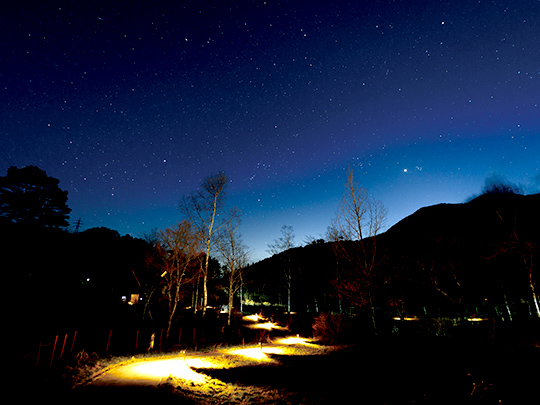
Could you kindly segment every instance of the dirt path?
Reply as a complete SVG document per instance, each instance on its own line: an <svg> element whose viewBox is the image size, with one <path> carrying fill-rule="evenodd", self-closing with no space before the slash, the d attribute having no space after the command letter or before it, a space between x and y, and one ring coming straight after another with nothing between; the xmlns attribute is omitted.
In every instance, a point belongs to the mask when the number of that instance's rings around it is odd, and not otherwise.
<svg viewBox="0 0 540 405"><path fill-rule="evenodd" d="M201 383L204 376L196 373L189 367L205 367L204 360L215 359L233 353L237 355L249 358L253 361L262 361L267 359L267 354L283 352L285 348L294 345L311 345L308 341L297 336L295 341L293 337L277 340L271 344L255 345L239 348L224 348L217 351L201 353L182 353L175 357L137 360L113 366L104 370L94 377L91 386L131 386L154 387L164 383L170 378L182 379ZM247 328L286 331L287 329L279 326L258 315L250 315L243 318ZM312 344L310 354L318 351ZM210 363L206 360L206 366Z"/></svg>
<svg viewBox="0 0 540 405"><path fill-rule="evenodd" d="M227 348L205 353L181 353L176 357L135 360L113 366L94 376L92 382L75 390L68 400L72 402L96 403L106 399L109 404L114 398L124 402L133 400L139 403L147 399L155 403L158 397L160 403L214 404L219 402L242 403L264 399L263 403L288 403L292 394L270 387L272 378L263 384L237 383L234 373L253 375L253 365L269 366L268 369L275 370L280 362L273 357L297 355L301 357L326 353L331 349L306 342L296 343L283 339L272 344L256 345L241 347Z"/></svg>
<svg viewBox="0 0 540 405"><path fill-rule="evenodd" d="M181 354L172 358L140 360L135 360L126 364L125 363L117 365L100 373L93 380L90 385L98 387L111 386L131 386L154 387L166 382L169 377L181 378L185 376L190 364L196 359L208 358L223 355L219 352L215 351L201 354L189 354L185 355Z"/></svg>

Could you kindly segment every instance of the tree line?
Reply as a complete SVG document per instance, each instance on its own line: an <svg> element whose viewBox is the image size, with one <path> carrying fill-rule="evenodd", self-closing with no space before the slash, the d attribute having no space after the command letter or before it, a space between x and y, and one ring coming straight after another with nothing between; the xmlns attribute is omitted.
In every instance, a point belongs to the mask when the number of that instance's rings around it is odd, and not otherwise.
<svg viewBox="0 0 540 405"><path fill-rule="evenodd" d="M227 308L227 324L232 324L234 310L242 309L242 305L279 306L286 312L342 312L346 310L364 314L374 331L380 329L378 320L387 319L390 312L400 316L423 303L444 302L455 307L466 301L465 297L487 295L491 301L503 302L511 318L510 302L517 299L515 278L500 266L518 261L524 280L520 283L539 317L536 267L534 260L538 251L537 239L516 227L510 227L504 243L493 249L461 241L461 236L446 238L441 234L441 243L430 240L421 242L422 235L399 235L400 224L383 233L387 211L381 202L373 199L356 180L352 169L348 169L342 199L324 237L309 240L302 246L296 246L293 226L285 225L281 228L281 236L267 245L271 258L249 264L249 247L244 244L240 233L241 213L238 207L227 207L227 176L222 172L206 177L198 189L182 197L178 204L181 220L176 224L150 233L141 238L133 238L105 228L94 228L79 233L79 226L68 232L70 210L67 204L67 193L58 187L59 182L34 165L20 169L11 166L6 177L0 177L0 224L2 228L3 264L17 287L13 301L25 313L36 312L36 300L42 300L42 309L48 306L60 308L71 302L66 318L111 311L119 295L137 291L140 295L129 315L165 324L167 338L176 319L187 311L205 316L210 306L220 303ZM479 249L495 263L496 279L477 269L487 267L483 261L478 262L468 250ZM485 187L483 195L515 195L515 188L498 184ZM497 215L508 222L511 217L498 210Z"/></svg>
<svg viewBox="0 0 540 405"><path fill-rule="evenodd" d="M228 320L230 324L234 303L233 297L242 285L242 271L247 263L248 253L239 233L240 215L238 208L225 209L226 189L229 181L223 172L206 177L199 189L183 197L179 204L179 210L184 218L176 224L160 230L155 230L141 238L122 237L115 231L104 228L94 228L79 233L80 220L75 230L68 231L70 209L67 204L67 191L60 190L59 181L34 165L20 169L10 166L6 176L0 178L0 221L2 241L2 260L6 270L20 290L11 297L22 313L40 313L39 308L49 308L49 319L53 314L66 313L65 318L80 318L91 313L103 311L122 295L137 291L141 293L141 302L135 301L141 309L143 319L165 318L167 338L179 308L190 307L195 314L199 312L204 316L209 306L209 296L213 294L213 303L218 301L216 295L226 293L228 305ZM36 299L41 300L41 307L36 304Z"/></svg>
<svg viewBox="0 0 540 405"><path fill-rule="evenodd" d="M349 169L342 200L324 238L313 239L304 246L291 248L292 227L282 227L282 236L268 247L275 256L252 265L248 270L251 275L259 273L256 287L249 290L257 302L278 302L289 311L305 311L308 307L313 311L356 314L365 320L363 327L376 332L392 330L396 320L401 321L405 319L453 323L474 320L498 319L504 321L540 319L540 302L538 292L538 267L535 259L540 253L540 239L537 231L540 224L540 194L526 196L520 194L519 188L504 182L487 183L480 195L463 204L443 204L422 208L382 233L387 210L381 203L371 198L355 179L353 171ZM278 285L272 277L279 268L283 269L282 286Z"/></svg>

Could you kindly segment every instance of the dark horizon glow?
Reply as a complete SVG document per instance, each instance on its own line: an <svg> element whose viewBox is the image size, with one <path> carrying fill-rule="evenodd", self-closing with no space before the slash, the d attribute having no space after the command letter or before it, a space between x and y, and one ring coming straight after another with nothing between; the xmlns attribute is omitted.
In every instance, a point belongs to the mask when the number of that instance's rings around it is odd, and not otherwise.
<svg viewBox="0 0 540 405"><path fill-rule="evenodd" d="M222 169L230 179L228 202L244 211L241 232L255 262L269 255L266 251L284 224L293 225L298 245L308 236L323 236L342 195L346 167L352 167L359 182L389 209L388 227L426 205L463 202L481 191L486 179L498 177L521 186L526 194L540 191L540 2L531 0L516 2L425 1L281 2L268 0L240 2L100 2L70 3L51 1L35 4L9 2L2 14L3 40L1 47L0 170L4 176L9 166L36 165L60 181L60 187L68 192L72 223L81 218L84 229L103 226L134 236L174 224L182 218L175 207L183 195L199 187L203 178Z"/></svg>

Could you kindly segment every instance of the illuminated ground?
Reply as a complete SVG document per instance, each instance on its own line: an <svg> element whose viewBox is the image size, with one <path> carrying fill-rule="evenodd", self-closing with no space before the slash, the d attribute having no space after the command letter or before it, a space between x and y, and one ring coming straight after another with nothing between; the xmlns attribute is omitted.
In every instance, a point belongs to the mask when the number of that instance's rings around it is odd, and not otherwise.
<svg viewBox="0 0 540 405"><path fill-rule="evenodd" d="M314 405L351 403L374 404L517 404L534 403L528 400L536 394L540 373L535 366L540 360L540 349L533 347L499 347L484 344L472 346L470 342L459 344L445 341L387 340L368 343L338 349L302 343L285 344L282 340L271 346L225 349L203 355L186 355L185 363L183 357L134 363L112 370L96 379L92 384L75 391L69 403L140 403L173 404L298 404Z"/></svg>
<svg viewBox="0 0 540 405"><path fill-rule="evenodd" d="M178 386L186 384L205 387L215 383L205 374L194 370L229 369L257 365L278 365L275 355L289 356L326 354L335 348L317 345L312 341L297 335L283 338L275 338L271 341L263 343L233 348L222 348L211 353L181 352L175 356L159 359L134 359L106 370L95 377L92 385L99 386L154 386L166 383ZM257 315L248 315L243 318L247 328L270 331L275 330L286 332L285 328Z"/></svg>
<svg viewBox="0 0 540 405"><path fill-rule="evenodd" d="M273 344L256 345L234 348L225 348L209 353L179 353L178 357L129 362L113 368L98 376L90 385L92 389L103 388L118 388L118 392L126 392L121 388L154 388L178 396L179 400L202 404L211 403L288 403L296 403L297 395L293 392L284 391L283 388L272 388L276 378L262 385L257 381L244 383L235 381L234 374L238 374L243 379L252 372L256 380L262 369L274 374L283 363L283 358L320 356L333 351L337 348L318 345L306 339L293 336L288 338L276 339Z"/></svg>
<svg viewBox="0 0 540 405"><path fill-rule="evenodd" d="M152 401L181 403L206 404L229 403L233 404L256 403L316 403L295 392L294 385L303 378L301 374L293 378L287 370L286 364L291 358L319 359L337 350L337 347L319 345L314 341L295 335L287 337L274 338L263 343L247 345L239 347L225 347L208 353L188 352L180 352L176 355L164 358L134 359L111 367L96 375L90 385L78 390L77 400L94 398L96 402L104 398L125 401L129 398L139 401L145 398ZM244 321L247 328L283 334L288 332L285 328L257 315L244 316Z"/></svg>
<svg viewBox="0 0 540 405"><path fill-rule="evenodd" d="M91 384L79 387L67 394L65 403L118 404L122 403L189 404L289 404L322 405L353 403L386 405L411 404L514 404L535 403L528 400L532 395L536 396L540 372L538 368L528 366L540 364L540 347L521 345L497 345L490 341L463 339L456 340L390 336L386 338L359 339L355 345L346 347L327 347L294 335L259 345L255 344L232 348L224 347L209 353L181 352L167 358L135 359L113 367L96 376ZM254 317L248 326L257 329L278 330L280 334L286 332L266 320ZM43 392L37 391L39 398L44 398ZM55 403L59 403L59 397L55 394Z"/></svg>
<svg viewBox="0 0 540 405"><path fill-rule="evenodd" d="M330 349L311 344L301 339L291 338L277 341L276 344L255 345L237 348L226 349L204 354L191 353L185 354L180 353L177 357L171 358L143 360L136 360L112 368L96 378L92 384L97 386L116 385L136 385L149 386L161 384L168 379L183 380L190 383L200 384L206 381L204 374L197 373L193 370L220 369L226 369L257 364L278 364L272 355L299 355L327 353Z"/></svg>

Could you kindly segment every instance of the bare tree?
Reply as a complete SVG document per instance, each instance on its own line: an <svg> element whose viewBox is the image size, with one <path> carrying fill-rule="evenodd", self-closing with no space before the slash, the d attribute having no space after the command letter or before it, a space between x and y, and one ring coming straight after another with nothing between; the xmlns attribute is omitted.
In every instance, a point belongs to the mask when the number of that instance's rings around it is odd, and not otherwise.
<svg viewBox="0 0 540 405"><path fill-rule="evenodd" d="M234 303L234 296L242 287L244 279L243 272L247 264L248 253L247 248L242 242L241 235L237 232L240 224L239 216L234 215L230 215L235 218L219 231L218 243L219 255L222 261L224 274L227 281L226 289L228 294L228 325L231 325L231 319Z"/></svg>
<svg viewBox="0 0 540 405"><path fill-rule="evenodd" d="M427 280L427 285L448 299L453 304L459 304L463 299L462 287L455 270L451 264L443 265L436 262L437 261L433 259L430 261L423 262L418 260L418 267L422 270L422 274Z"/></svg>
<svg viewBox="0 0 540 405"><path fill-rule="evenodd" d="M328 238L334 242L333 246L339 263L336 281L336 287L340 296L359 308L366 307L370 308L373 326L376 331L375 314L375 291L381 276L377 271L381 260L377 251L376 237L384 226L387 210L381 202L373 200L369 195L366 189L362 188L355 180L353 170L348 168L344 194L332 224L328 231Z"/></svg>
<svg viewBox="0 0 540 405"><path fill-rule="evenodd" d="M287 292L287 309L289 314L291 311L291 301L292 279L291 256L289 250L295 247L294 239L295 237L293 227L289 225L282 225L281 232L282 236L274 240L274 243L268 245L269 249L267 250L274 255L284 252L286 252L284 259L285 261L284 272L286 280Z"/></svg>
<svg viewBox="0 0 540 405"><path fill-rule="evenodd" d="M535 256L535 252L538 252L538 248L535 249L534 243L530 242L525 242L527 243L522 243L521 254L523 265L526 270L528 282L533 303L536 310L536 314L539 319L540 317L540 302L539 297L536 291L536 284L534 280L533 272L535 268L534 261Z"/></svg>
<svg viewBox="0 0 540 405"><path fill-rule="evenodd" d="M514 260L516 264L513 270L513 278L517 281L516 285L522 285L526 279L527 289L530 296L523 299L528 303L531 298L537 318L540 318L540 302L535 281L537 272L536 273L535 257L540 251L535 242L530 240L520 238L515 228L509 241L501 244L498 249L492 257L496 258L507 255L511 257L511 260ZM512 320L511 312L509 306L503 281L504 275L501 275L501 281L504 301L510 320ZM518 287L514 285L514 291Z"/></svg>
<svg viewBox="0 0 540 405"><path fill-rule="evenodd" d="M235 218L224 213L224 207L226 195L226 187L228 183L227 177L223 172L219 172L204 179L200 189L197 191L184 196L179 206L180 211L187 217L199 234L205 246L206 255L204 266L202 266L203 296L202 312L205 315L208 302L208 290L207 288L210 253L213 247L218 231Z"/></svg>
<svg viewBox="0 0 540 405"><path fill-rule="evenodd" d="M197 259L202 255L201 242L199 234L193 230L192 225L187 221L182 221L175 226L158 231L155 236L155 250L153 255L148 258L147 264L160 272L160 277L163 295L167 302L168 312L168 324L165 337L168 338L173 320L178 304L187 293L186 286L191 283L191 274L193 270L197 265Z"/></svg>

